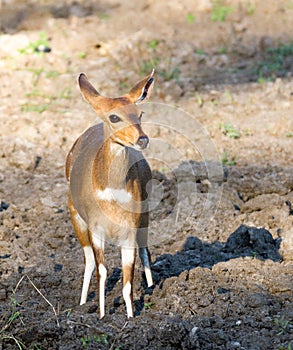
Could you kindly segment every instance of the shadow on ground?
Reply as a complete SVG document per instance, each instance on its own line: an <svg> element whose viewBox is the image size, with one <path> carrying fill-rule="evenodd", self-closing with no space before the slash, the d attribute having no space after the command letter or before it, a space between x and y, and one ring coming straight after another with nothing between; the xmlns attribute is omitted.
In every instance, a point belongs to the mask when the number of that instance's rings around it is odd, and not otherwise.
<svg viewBox="0 0 293 350"><path fill-rule="evenodd" d="M136 315L139 315L144 307L146 295L150 295L156 286L162 288L165 280L172 277L178 276L185 271L189 271L195 267L212 268L215 264L242 257L249 257L256 259L264 260L269 259L275 262L282 262L282 257L278 252L281 241L280 239L274 239L269 231L263 228L250 227L242 224L236 231L232 233L225 243L220 242L208 243L204 243L196 237L192 236L187 238L182 250L173 255L171 254L164 254L158 257L152 264L152 270L154 282L154 286L148 289L144 277L142 280L142 288L145 290L140 299L135 301ZM115 285L121 278L121 268L115 268L113 274L109 277L107 285L107 292L112 291ZM122 297L118 297L115 301L111 313L115 313L115 307L119 307L123 302ZM94 298L94 293L91 293L90 299Z"/></svg>

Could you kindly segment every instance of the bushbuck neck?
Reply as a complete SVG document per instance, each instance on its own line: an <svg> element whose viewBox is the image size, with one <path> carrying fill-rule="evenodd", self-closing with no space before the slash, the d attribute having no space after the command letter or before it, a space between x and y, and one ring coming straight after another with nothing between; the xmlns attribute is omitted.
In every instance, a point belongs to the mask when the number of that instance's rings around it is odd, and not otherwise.
<svg viewBox="0 0 293 350"><path fill-rule="evenodd" d="M112 125L107 122L103 122L104 138L104 142L97 154L94 161L93 178L95 188L104 190L105 188L122 189L126 187L126 182L131 168L138 161L138 154L134 150L140 151L142 148L135 144L133 140L146 139L147 141L147 136L142 130L140 120L136 117L141 115L140 110L135 105L131 105L131 101L127 98L123 98L121 103L129 103L111 112L116 116L120 115L127 116L128 126L122 125L120 129L113 131ZM126 141L130 145L128 146L123 145ZM115 99L118 104L120 99Z"/></svg>

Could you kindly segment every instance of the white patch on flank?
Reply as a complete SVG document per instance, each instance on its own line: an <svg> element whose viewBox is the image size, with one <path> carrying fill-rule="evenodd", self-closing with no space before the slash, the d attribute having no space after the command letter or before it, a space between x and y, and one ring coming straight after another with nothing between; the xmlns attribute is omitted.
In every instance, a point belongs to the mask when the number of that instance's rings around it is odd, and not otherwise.
<svg viewBox="0 0 293 350"><path fill-rule="evenodd" d="M103 190L96 190L97 196L100 200L109 201L116 201L120 203L121 204L129 203L131 201L132 197L132 195L124 189L116 189L108 188L108 187Z"/></svg>
<svg viewBox="0 0 293 350"><path fill-rule="evenodd" d="M86 303L89 286L93 270L94 270L95 266L95 260L93 251L92 247L88 246L83 247L83 248L85 259L85 266L83 284L81 297L80 301L80 305Z"/></svg>
<svg viewBox="0 0 293 350"><path fill-rule="evenodd" d="M78 226L81 231L85 231L89 228L88 227L85 221L81 218L79 214L78 213L74 215L74 218Z"/></svg>
<svg viewBox="0 0 293 350"><path fill-rule="evenodd" d="M107 271L106 267L102 264L99 264L98 270L99 270L100 279L99 286L99 296L100 314L100 318L103 318L105 314L105 286L107 275Z"/></svg>
<svg viewBox="0 0 293 350"><path fill-rule="evenodd" d="M127 314L128 318L131 317L133 317L133 311L131 299L131 285L129 281L128 281L123 288L123 292L122 290L124 301L125 299Z"/></svg>
<svg viewBox="0 0 293 350"><path fill-rule="evenodd" d="M145 268L145 273L148 286L149 287L151 287L153 284L152 274L150 268L146 267Z"/></svg>

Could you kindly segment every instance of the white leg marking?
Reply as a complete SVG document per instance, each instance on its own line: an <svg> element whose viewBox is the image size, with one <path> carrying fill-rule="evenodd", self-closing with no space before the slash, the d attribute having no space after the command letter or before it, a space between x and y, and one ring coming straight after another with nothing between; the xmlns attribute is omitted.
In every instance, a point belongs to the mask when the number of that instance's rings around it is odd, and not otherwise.
<svg viewBox="0 0 293 350"><path fill-rule="evenodd" d="M149 267L145 267L145 273L148 286L149 287L151 287L153 284L153 282L151 270Z"/></svg>
<svg viewBox="0 0 293 350"><path fill-rule="evenodd" d="M135 255L135 248L131 247L126 247L122 246L121 250L122 260L122 266L128 265L128 266L133 264L134 263Z"/></svg>
<svg viewBox="0 0 293 350"><path fill-rule="evenodd" d="M80 301L80 305L86 303L89 286L93 270L94 270L95 266L95 262L94 253L92 247L88 246L84 246L86 247L83 247L85 259L85 266L83 284L81 297Z"/></svg>
<svg viewBox="0 0 293 350"><path fill-rule="evenodd" d="M133 265L135 261L135 255L136 249L133 247L122 246L121 250L122 264L122 268L126 267L124 266L128 266L128 267ZM128 318L133 316L133 307L131 297L131 289L132 287L130 281L127 281L123 288L122 294L126 305L127 314ZM131 281L133 277L134 276L131 276Z"/></svg>
<svg viewBox="0 0 293 350"><path fill-rule="evenodd" d="M98 266L100 278L99 287L99 296L100 314L100 318L103 318L105 314L105 284L107 276L107 271L106 267L103 264L99 264L99 268Z"/></svg>
<svg viewBox="0 0 293 350"><path fill-rule="evenodd" d="M131 285L129 281L128 281L123 288L122 294L123 292L123 297L125 301L127 313L127 317L133 317L133 310L131 298Z"/></svg>

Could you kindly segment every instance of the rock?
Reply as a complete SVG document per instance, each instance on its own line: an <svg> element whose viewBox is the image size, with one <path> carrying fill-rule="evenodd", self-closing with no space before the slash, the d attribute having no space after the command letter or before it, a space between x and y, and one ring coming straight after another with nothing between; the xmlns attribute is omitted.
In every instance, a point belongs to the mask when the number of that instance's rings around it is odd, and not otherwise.
<svg viewBox="0 0 293 350"><path fill-rule="evenodd" d="M15 33L18 29L23 20L27 17L27 11L23 8L9 8L5 9L1 9L1 10L0 15L0 32L11 34ZM1 4L0 3L0 8L1 8Z"/></svg>
<svg viewBox="0 0 293 350"><path fill-rule="evenodd" d="M280 246L280 251L282 255L284 260L291 261L293 261L293 228L292 228L282 232L282 240Z"/></svg>
<svg viewBox="0 0 293 350"><path fill-rule="evenodd" d="M50 10L51 13L54 18L68 18L69 16L70 10L69 12L69 7L65 5L58 5L56 6L52 6Z"/></svg>
<svg viewBox="0 0 293 350"><path fill-rule="evenodd" d="M58 208L58 204L52 200L52 199L48 197L45 197L40 199L42 204L47 207L54 208Z"/></svg>
<svg viewBox="0 0 293 350"><path fill-rule="evenodd" d="M4 201L0 201L0 212L8 209L9 208L9 204L5 203Z"/></svg>
<svg viewBox="0 0 293 350"><path fill-rule="evenodd" d="M261 307L262 306L267 304L267 302L263 295L258 293L254 293L249 296L248 299L247 305L253 308Z"/></svg>
<svg viewBox="0 0 293 350"><path fill-rule="evenodd" d="M201 250L203 248L203 244L202 244L201 240L200 240L196 237L188 237L184 245L183 249L184 251L193 250Z"/></svg>
<svg viewBox="0 0 293 350"><path fill-rule="evenodd" d="M91 15L92 11L92 9L91 7L87 7L83 6L82 5L77 3L73 3L70 8L69 12L71 16L75 16L80 18L85 17Z"/></svg>
<svg viewBox="0 0 293 350"><path fill-rule="evenodd" d="M279 240L274 240L270 232L263 228L249 227L242 224L238 229L231 234L226 243L224 248L224 252L231 252L234 256L249 255L259 257L266 259L268 258L274 261L280 261L282 258L278 252L279 244Z"/></svg>
<svg viewBox="0 0 293 350"><path fill-rule="evenodd" d="M201 162L190 161L186 162L182 162L175 170L174 168L174 173L176 177L178 182L190 180L195 182L199 181L203 181L208 179L210 183L216 182L221 184L223 181L223 172L222 165L215 162Z"/></svg>
<svg viewBox="0 0 293 350"><path fill-rule="evenodd" d="M260 39L259 44L260 50L265 51L273 46L273 41L271 37L267 36L262 36Z"/></svg>
<svg viewBox="0 0 293 350"><path fill-rule="evenodd" d="M279 195L275 193L271 193L273 194L262 194L249 200L245 203L244 204L241 209L244 212L252 212L261 210L266 208L275 207L279 207L284 203L284 199Z"/></svg>
<svg viewBox="0 0 293 350"><path fill-rule="evenodd" d="M275 194L284 195L292 191L293 185L293 168L289 167L283 168L275 166L267 166L263 167L259 166L246 166L244 167L226 167L224 170L227 177L227 184L231 187L239 191L242 195L243 200L246 201L259 195L266 194Z"/></svg>
<svg viewBox="0 0 293 350"><path fill-rule="evenodd" d="M235 253L236 251L249 246L250 242L250 237L246 226L242 225L239 228L231 234L227 241L225 245L224 251L227 252L233 252Z"/></svg>

